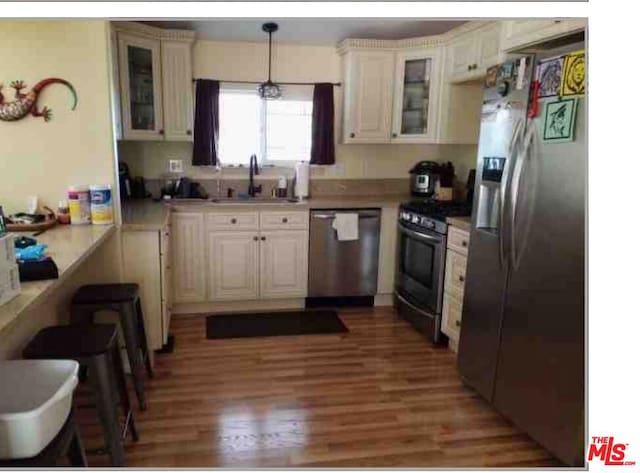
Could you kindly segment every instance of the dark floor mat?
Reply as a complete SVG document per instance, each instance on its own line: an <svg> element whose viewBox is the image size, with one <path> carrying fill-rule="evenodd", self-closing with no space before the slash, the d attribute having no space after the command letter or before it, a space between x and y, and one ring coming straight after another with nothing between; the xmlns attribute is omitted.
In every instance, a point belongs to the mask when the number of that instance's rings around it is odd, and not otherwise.
<svg viewBox="0 0 640 473"><path fill-rule="evenodd" d="M208 316L206 324L206 335L208 339L220 339L246 337L316 334L342 333L348 331L347 327L342 323L335 310L300 310L302 311L269 312L234 314L225 314Z"/></svg>

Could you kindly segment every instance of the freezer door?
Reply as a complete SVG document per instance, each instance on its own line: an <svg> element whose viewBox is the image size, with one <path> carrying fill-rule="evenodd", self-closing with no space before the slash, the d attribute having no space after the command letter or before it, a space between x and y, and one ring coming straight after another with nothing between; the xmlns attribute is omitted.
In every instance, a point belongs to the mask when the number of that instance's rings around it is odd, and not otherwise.
<svg viewBox="0 0 640 473"><path fill-rule="evenodd" d="M546 448L567 464L576 466L584 464L584 300L585 296L584 259L584 223L586 168L586 109L584 101L578 103L574 142L547 144L541 143L538 155L531 154L522 169L515 210L514 242L508 254L512 267L509 275L495 385L494 406ZM542 137L542 114L534 123ZM512 188L515 195L515 176Z"/></svg>
<svg viewBox="0 0 640 473"><path fill-rule="evenodd" d="M510 92L502 98L498 92L500 86L485 90L478 150L477 168L471 231L458 358L458 368L464 382L488 400L492 399L505 291L508 272L506 257L509 234L508 222L502 220L507 211L508 197L506 193L512 169L512 155L525 124L528 99L528 85L531 75L532 66L530 61L526 74L526 81L518 87L516 78L509 79L507 88Z"/></svg>

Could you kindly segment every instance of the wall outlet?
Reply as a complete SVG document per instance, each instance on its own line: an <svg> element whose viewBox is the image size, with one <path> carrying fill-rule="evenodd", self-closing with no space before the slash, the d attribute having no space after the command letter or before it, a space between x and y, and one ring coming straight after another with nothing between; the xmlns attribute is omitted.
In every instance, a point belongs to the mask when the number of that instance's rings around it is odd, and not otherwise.
<svg viewBox="0 0 640 473"><path fill-rule="evenodd" d="M173 173L182 173L183 171L183 160L179 159L170 159L168 162L168 172Z"/></svg>
<svg viewBox="0 0 640 473"><path fill-rule="evenodd" d="M333 175L335 176L339 176L341 177L345 175L345 165L342 163L338 163L333 165Z"/></svg>

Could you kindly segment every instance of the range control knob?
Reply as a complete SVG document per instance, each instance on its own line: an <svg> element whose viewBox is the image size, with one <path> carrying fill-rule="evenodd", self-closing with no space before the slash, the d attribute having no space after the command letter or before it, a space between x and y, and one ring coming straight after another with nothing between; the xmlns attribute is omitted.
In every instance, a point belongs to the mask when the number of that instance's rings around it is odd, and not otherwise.
<svg viewBox="0 0 640 473"><path fill-rule="evenodd" d="M411 216L411 222L415 224L418 224L421 218L416 215L412 215L414 216Z"/></svg>

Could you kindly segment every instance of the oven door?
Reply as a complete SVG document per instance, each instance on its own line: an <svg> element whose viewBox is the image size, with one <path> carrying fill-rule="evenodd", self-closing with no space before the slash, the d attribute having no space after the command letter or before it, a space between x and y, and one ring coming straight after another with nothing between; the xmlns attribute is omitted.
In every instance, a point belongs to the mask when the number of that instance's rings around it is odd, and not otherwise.
<svg viewBox="0 0 640 473"><path fill-rule="evenodd" d="M444 280L444 271L446 244L446 236L401 222L398 225L396 289L401 296L420 308L434 314L440 314L442 309L442 295Z"/></svg>

